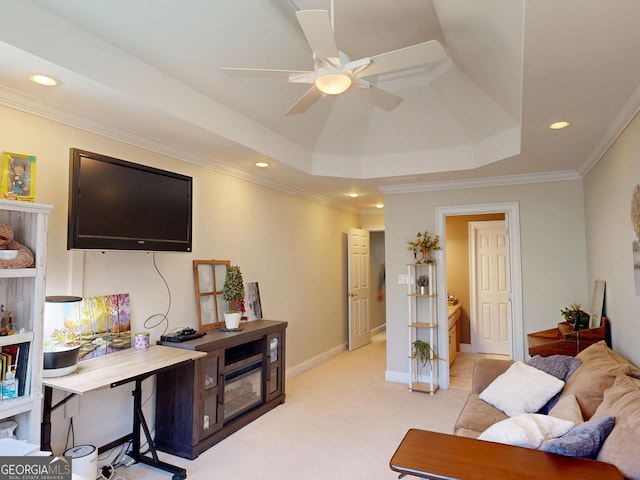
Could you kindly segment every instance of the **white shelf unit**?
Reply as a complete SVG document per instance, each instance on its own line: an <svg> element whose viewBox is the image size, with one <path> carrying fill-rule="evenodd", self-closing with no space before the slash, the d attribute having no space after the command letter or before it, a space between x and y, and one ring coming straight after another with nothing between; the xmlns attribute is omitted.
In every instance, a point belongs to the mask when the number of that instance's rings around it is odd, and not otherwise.
<svg viewBox="0 0 640 480"><path fill-rule="evenodd" d="M409 390L434 394L438 388L437 381L438 377L437 314L437 297L436 292L435 263L415 263L408 265L408 307L409 316L408 320L409 354L410 359L409 376ZM421 340L428 343L432 351L431 357L426 361L416 358L412 358L413 345L416 340ZM418 282L419 277L425 277L428 283L422 291L419 287Z"/></svg>
<svg viewBox="0 0 640 480"><path fill-rule="evenodd" d="M23 395L13 399L0 399L0 420L12 419L19 423L14 435L20 440L25 440L34 444L40 444L40 428L42 405L43 331L43 319L45 292L46 253L48 216L52 208L48 205L16 201L0 200L0 221L9 225L14 230L14 240L26 246L34 254L35 264L33 268L7 269L0 268L0 302L12 315L16 333L12 335L0 336L0 346L11 345L18 345L22 348L28 347L28 355L20 360L27 361Z"/></svg>

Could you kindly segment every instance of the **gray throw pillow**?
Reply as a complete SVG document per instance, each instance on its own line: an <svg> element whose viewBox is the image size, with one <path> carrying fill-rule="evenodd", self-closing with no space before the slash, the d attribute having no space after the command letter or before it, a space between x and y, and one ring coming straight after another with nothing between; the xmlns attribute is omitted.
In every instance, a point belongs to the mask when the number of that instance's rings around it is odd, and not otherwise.
<svg viewBox="0 0 640 480"><path fill-rule="evenodd" d="M607 417L601 417L592 419L577 426L561 437L552 440L542 445L539 450L541 450L567 456L596 459L602 445L612 430L615 424L615 417L609 416Z"/></svg>

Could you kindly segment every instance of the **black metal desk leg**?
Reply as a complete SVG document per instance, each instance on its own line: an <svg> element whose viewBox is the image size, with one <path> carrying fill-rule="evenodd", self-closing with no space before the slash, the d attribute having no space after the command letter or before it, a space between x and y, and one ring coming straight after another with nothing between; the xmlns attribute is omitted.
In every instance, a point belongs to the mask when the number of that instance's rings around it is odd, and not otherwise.
<svg viewBox="0 0 640 480"><path fill-rule="evenodd" d="M52 401L52 388L46 385L44 388L43 415L41 425L41 443L40 447L42 451L51 451L51 447L50 443L51 439L51 423Z"/></svg>
<svg viewBox="0 0 640 480"><path fill-rule="evenodd" d="M142 379L135 379L135 388L133 392L134 400L133 430L132 435L132 448L127 454L136 461L142 463L161 469L173 474L172 480L184 480L187 476L186 470L159 460L151 434L143 414L142 405ZM142 428L152 456L152 459L141 453L140 436L140 428Z"/></svg>

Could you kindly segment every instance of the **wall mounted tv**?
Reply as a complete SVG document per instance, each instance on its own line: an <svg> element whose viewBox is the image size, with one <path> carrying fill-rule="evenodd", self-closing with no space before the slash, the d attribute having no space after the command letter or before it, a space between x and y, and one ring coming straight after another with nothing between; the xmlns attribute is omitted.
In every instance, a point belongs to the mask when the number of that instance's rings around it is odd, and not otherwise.
<svg viewBox="0 0 640 480"><path fill-rule="evenodd" d="M73 147L70 151L70 184L67 249L126 250L190 252L192 247L192 178L187 176L78 149Z"/></svg>

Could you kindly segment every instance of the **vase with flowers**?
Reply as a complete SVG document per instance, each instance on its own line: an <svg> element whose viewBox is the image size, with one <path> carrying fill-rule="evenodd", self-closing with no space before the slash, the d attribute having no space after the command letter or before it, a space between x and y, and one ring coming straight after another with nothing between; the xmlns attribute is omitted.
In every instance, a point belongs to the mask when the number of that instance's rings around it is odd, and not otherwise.
<svg viewBox="0 0 640 480"><path fill-rule="evenodd" d="M416 240L410 241L407 242L409 250L413 252L415 261L418 262L417 255L419 251L421 255L420 263L432 263L431 252L433 250L440 250L439 241L439 235L432 236L426 229L424 232L418 232Z"/></svg>

